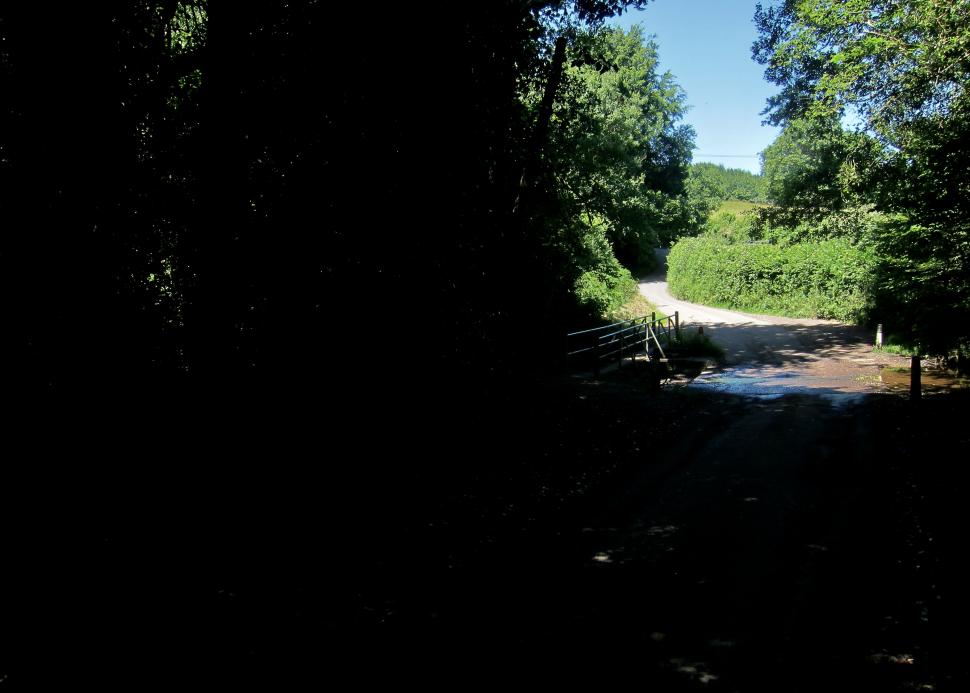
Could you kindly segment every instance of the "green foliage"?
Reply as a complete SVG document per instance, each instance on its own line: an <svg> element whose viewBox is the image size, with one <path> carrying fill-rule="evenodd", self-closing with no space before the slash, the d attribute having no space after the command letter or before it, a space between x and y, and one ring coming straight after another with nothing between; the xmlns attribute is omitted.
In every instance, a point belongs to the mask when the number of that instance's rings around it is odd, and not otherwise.
<svg viewBox="0 0 970 693"><path fill-rule="evenodd" d="M767 205L764 204L744 201L742 200L725 200L716 208L715 213L723 213L725 212L736 215L752 215Z"/></svg>
<svg viewBox="0 0 970 693"><path fill-rule="evenodd" d="M168 7L156 9L156 17L162 21L168 20L165 30L168 37L168 48L174 55L185 55L197 51L205 46L208 26L207 5L207 0L198 0L193 2L170 3Z"/></svg>
<svg viewBox="0 0 970 693"><path fill-rule="evenodd" d="M594 220L583 235L578 259L582 271L575 283L573 290L579 304L591 318L611 318L638 292L637 285L629 270L622 266L616 258L606 234L606 225L600 220Z"/></svg>
<svg viewBox="0 0 970 693"><path fill-rule="evenodd" d="M660 317L660 313L655 305L649 302L638 290L618 309L605 317L611 321L618 321L639 318L655 313Z"/></svg>
<svg viewBox="0 0 970 693"><path fill-rule="evenodd" d="M750 210L755 209L756 203L764 200L764 185L761 177L739 169L729 169L722 166L708 163L691 164L688 186L688 198L691 214L696 215L681 226L683 232L677 236L691 236L700 233L732 240L746 241L751 239L753 219Z"/></svg>
<svg viewBox="0 0 970 693"><path fill-rule="evenodd" d="M762 239L763 226L758 215L765 205L737 200L725 200L709 217L704 225L703 236L718 238L730 243L741 242L748 242Z"/></svg>
<svg viewBox="0 0 970 693"><path fill-rule="evenodd" d="M0 279L12 306L5 352L25 393L140 391L139 401L175 379L216 392L320 381L323 363L346 361L347 342L333 339L332 329L380 302L381 287L408 276L416 281L426 321L449 332L403 357L418 372L415 360L490 374L528 364L544 346L521 340L521 324L543 320L535 339L557 340L570 314L573 284L583 271L571 233L584 212L601 213L614 240L636 236L635 250L648 243L653 201L640 193L651 185L676 181L688 133L676 121L680 92L638 40L590 28L564 33L571 43L567 83L554 98L557 121L539 129L529 96L552 84L545 16L559 12L595 26L612 12L644 2L589 0L459 4L450 9L450 26L442 31L434 6L388 5L365 33L333 30L360 25L360 8L341 3L267 2L229 13L202 0L132 0L122 3L68 4L54 12L43 3L0 3L0 210L4 219ZM421 233L391 231L398 218L423 218ZM390 79L376 86L375 77L390 65L396 75L435 74L427 79ZM524 214L512 213L523 186L533 193ZM601 35L584 55L580 34ZM393 317L390 332L406 328L407 317ZM608 289L613 270L597 275Z"/></svg>
<svg viewBox="0 0 970 693"><path fill-rule="evenodd" d="M765 191L765 182L763 177L742 169L727 168L722 165L703 162L691 164L691 171L694 176L707 182L708 186L719 200L739 200L751 202L766 202Z"/></svg>
<svg viewBox="0 0 970 693"><path fill-rule="evenodd" d="M808 146L810 155L798 161L798 148L781 146L776 159L795 163L793 167L778 166L776 196L789 216L786 225L793 228L814 212L871 204L876 211L898 218L894 223L873 223L860 237L880 255L877 297L881 322L896 321L909 340L937 355L970 344L970 326L966 319L970 289L970 153L970 67L970 9L966 2L947 3L934 0L904 0L888 3L871 0L784 1L767 9L759 5L755 18L761 35L753 47L754 58L766 66L766 77L780 86L782 91L768 102L769 121L789 126L791 140ZM865 135L838 133L833 125L850 112Z"/></svg>
<svg viewBox="0 0 970 693"><path fill-rule="evenodd" d="M959 338L970 316L970 235L965 224L944 225L940 224L925 225L914 223L903 215L897 215L876 231L875 244L881 259L876 289L880 318L889 333L894 333L906 344L914 345L923 353L946 355L953 349L967 349L967 337Z"/></svg>
<svg viewBox="0 0 970 693"><path fill-rule="evenodd" d="M872 165L878 156L878 143L864 134L847 132L836 120L797 119L789 122L777 139L761 153L762 165L766 189L766 197L773 207L765 210L765 215L774 222L792 225L801 219L822 217L863 202L853 189L857 184L859 172Z"/></svg>
<svg viewBox="0 0 970 693"><path fill-rule="evenodd" d="M874 351L909 357L919 354L919 350L911 343L902 338L897 335L889 335L885 340L882 347L875 347Z"/></svg>
<svg viewBox="0 0 970 693"><path fill-rule="evenodd" d="M821 216L808 215L800 217L790 209L764 208L758 209L752 218L751 238L755 240L764 240L785 245L803 242L840 238L872 247L882 228L888 221L888 215L874 210L873 205L865 205L831 212Z"/></svg>
<svg viewBox="0 0 970 693"><path fill-rule="evenodd" d="M575 29L559 97L556 103L545 162L556 185L558 199L567 217L582 219L594 216L603 221L618 258L628 267L637 267L650 257L663 236L682 226L691 215L686 200L687 168L694 135L690 127L679 123L685 110L684 95L670 73L658 73L657 44L645 40L640 27L625 31L611 27ZM539 102L539 91L536 87L524 96L528 107L535 109Z"/></svg>
<svg viewBox="0 0 970 693"><path fill-rule="evenodd" d="M742 213L738 214L720 210L711 215L704 227L703 236L717 238L729 243L744 242L749 242L756 239L754 235L755 219L751 213Z"/></svg>
<svg viewBox="0 0 970 693"><path fill-rule="evenodd" d="M576 282L574 290L581 306L586 308L594 315L598 317L609 317L621 308L636 289L636 285L626 268L617 268L618 275L606 272L592 271L585 271Z"/></svg>
<svg viewBox="0 0 970 693"><path fill-rule="evenodd" d="M768 66L767 77L783 87L783 92L768 103L774 121L780 122L801 114L829 117L852 107L868 125L885 136L897 134L922 118L966 112L970 99L964 88L970 71L966 56L970 48L970 11L965 2L941 2L937 0L900 0L890 3L873 0L817 0L813 2L786 0L779 5L765 9L759 4L755 18L762 35L753 48L756 60Z"/></svg>
<svg viewBox="0 0 970 693"><path fill-rule="evenodd" d="M731 244L715 238L702 237L682 240L673 247L668 258L668 281L672 294L685 300L755 312L783 314L794 317L831 318L846 321L863 319L869 309L876 262L872 253L843 239L801 243L786 246L766 244Z"/></svg>

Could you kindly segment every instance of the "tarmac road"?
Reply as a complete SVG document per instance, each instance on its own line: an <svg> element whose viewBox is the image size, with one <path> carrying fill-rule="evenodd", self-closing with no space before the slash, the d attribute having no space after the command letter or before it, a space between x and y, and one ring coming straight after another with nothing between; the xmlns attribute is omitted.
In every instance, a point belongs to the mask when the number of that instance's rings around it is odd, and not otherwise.
<svg viewBox="0 0 970 693"><path fill-rule="evenodd" d="M712 378L702 377L697 384L708 383L724 391L742 394L775 394L789 392L810 392L852 396L882 390L880 374L883 367L908 367L908 359L890 354L873 352L874 336L865 329L831 320L805 319L751 314L694 304L676 299L669 293L666 277L667 249L658 249L658 270L638 283L640 292L666 314L679 312L680 324L689 332L700 328L725 350L724 367Z"/></svg>

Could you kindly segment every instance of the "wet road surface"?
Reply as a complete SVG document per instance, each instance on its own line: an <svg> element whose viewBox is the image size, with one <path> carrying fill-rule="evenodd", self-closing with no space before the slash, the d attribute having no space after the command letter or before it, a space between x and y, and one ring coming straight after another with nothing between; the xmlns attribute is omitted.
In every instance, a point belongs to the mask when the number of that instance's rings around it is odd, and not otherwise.
<svg viewBox="0 0 970 693"><path fill-rule="evenodd" d="M666 280L666 249L657 250L658 269L639 283L640 292L668 315L678 310L684 330L697 331L699 327L725 350L724 362L697 379L695 386L729 393L759 397L774 397L784 394L820 394L834 401L848 402L858 400L861 394L885 391L883 369L904 369L908 367L908 359L888 353L872 351L873 335L864 329L830 320L804 319L751 314L694 304L679 300L670 295Z"/></svg>

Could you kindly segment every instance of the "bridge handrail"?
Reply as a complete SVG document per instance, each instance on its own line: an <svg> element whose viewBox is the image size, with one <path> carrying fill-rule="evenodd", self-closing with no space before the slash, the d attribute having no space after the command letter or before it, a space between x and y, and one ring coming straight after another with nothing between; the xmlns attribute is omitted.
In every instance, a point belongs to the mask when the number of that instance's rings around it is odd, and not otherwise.
<svg viewBox="0 0 970 693"><path fill-rule="evenodd" d="M617 355L617 362L622 366L623 359L628 355L633 361L639 353L645 353L650 359L652 350L650 344L651 338L663 355L663 350L660 345L660 338L664 337L669 345L673 333L678 336L680 331L679 313L675 312L673 316L663 316L658 318L655 313L591 328L571 332L566 335L566 354L567 360L592 352L594 371L598 372L602 361ZM585 341L577 349L572 346L578 338Z"/></svg>

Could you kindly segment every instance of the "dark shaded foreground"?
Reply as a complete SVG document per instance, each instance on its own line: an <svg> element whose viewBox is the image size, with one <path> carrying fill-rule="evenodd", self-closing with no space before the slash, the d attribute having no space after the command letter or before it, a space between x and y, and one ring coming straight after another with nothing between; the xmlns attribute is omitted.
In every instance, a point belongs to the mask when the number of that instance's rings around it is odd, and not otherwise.
<svg viewBox="0 0 970 693"><path fill-rule="evenodd" d="M522 665L546 679L591 674L602 682L629 673L652 690L967 690L965 569L961 568L968 400L957 393L928 398L916 409L900 398L878 395L842 409L807 394L760 402L679 390L645 395L638 385L564 380L490 397L471 392L443 407L406 408L403 397L349 399L340 411L239 408L219 421L206 401L182 418L155 412L168 429L139 424L131 414L103 420L82 411L73 426L58 412L47 412L56 426L19 430L32 444L7 460L3 490L3 642L0 677L13 688L84 682L101 689L169 685L273 688L336 681L338 676L432 685L502 677Z"/></svg>

